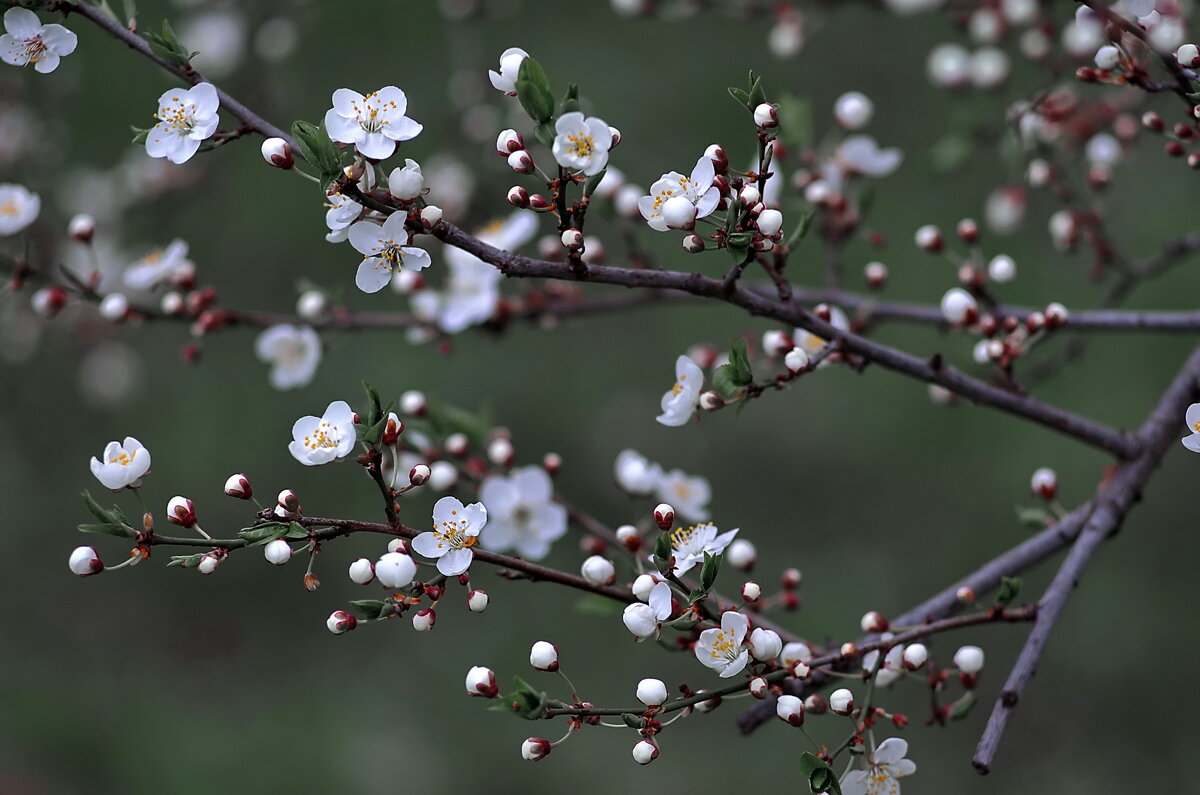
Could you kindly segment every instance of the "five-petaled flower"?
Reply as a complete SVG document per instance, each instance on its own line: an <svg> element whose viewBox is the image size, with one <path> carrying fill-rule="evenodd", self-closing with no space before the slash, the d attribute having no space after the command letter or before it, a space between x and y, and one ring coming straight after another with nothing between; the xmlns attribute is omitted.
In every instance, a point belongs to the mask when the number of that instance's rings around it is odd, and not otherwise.
<svg viewBox="0 0 1200 795"><path fill-rule="evenodd" d="M40 211L40 197L21 185L10 183L0 184L0 236L9 236L17 233L35 221Z"/></svg>
<svg viewBox="0 0 1200 795"><path fill-rule="evenodd" d="M193 271L195 266L188 258L189 247L187 242L181 239L175 239L164 248L154 250L133 264L123 273L122 278L126 286L136 290L148 290L170 279L178 273Z"/></svg>
<svg viewBox="0 0 1200 795"><path fill-rule="evenodd" d="M905 758L908 748L908 742L900 738L888 738L883 741L869 757L870 762L868 769L851 771L841 781L843 795L900 795L899 778L913 774L916 769L915 763Z"/></svg>
<svg viewBox="0 0 1200 795"><path fill-rule="evenodd" d="M556 134L552 147L552 153L557 163L565 168L577 169L590 176L600 172L607 165L612 138L612 133L607 123L597 117L585 117L582 112L568 112L559 117L555 124Z"/></svg>
<svg viewBox="0 0 1200 795"><path fill-rule="evenodd" d="M672 530L669 537L674 560L673 573L677 576L683 576L695 566L703 563L705 553L715 556L722 553L740 530L736 528L718 535L718 528L713 523L704 523L686 528L680 527Z"/></svg>
<svg viewBox="0 0 1200 795"><path fill-rule="evenodd" d="M10 8L4 15L5 34L0 35L0 60L15 66L24 66L32 64L38 73L47 73L54 71L62 58L74 52L77 46L77 35L60 24L42 24L34 12L24 8Z"/></svg>
<svg viewBox="0 0 1200 795"><path fill-rule="evenodd" d="M662 413L656 418L659 423L673 427L681 426L687 423L695 413L703 386L703 373L698 365L686 355L680 355L676 362L676 379L671 389L663 395L661 403Z"/></svg>
<svg viewBox="0 0 1200 795"><path fill-rule="evenodd" d="M645 602L634 602L624 609L622 620L628 630L640 640L654 635L658 632L660 624L669 618L673 610L672 595L669 585L665 582L657 582L650 590Z"/></svg>
<svg viewBox="0 0 1200 795"><path fill-rule="evenodd" d="M716 671L721 678L728 678L736 675L744 669L749 659L749 651L742 647L749 627L749 620L743 615L735 611L728 611L722 614L720 628L709 629L702 632L694 649L697 659L704 665Z"/></svg>
<svg viewBox="0 0 1200 795"><path fill-rule="evenodd" d="M436 559L439 572L446 577L455 577L466 571L470 566L474 556L473 548L488 519L487 509L480 502L465 506L460 500L450 496L440 498L433 508L433 530L422 533L411 541L412 549L424 557Z"/></svg>
<svg viewBox="0 0 1200 795"><path fill-rule="evenodd" d="M670 228L684 228L688 222L708 216L715 210L720 200L719 190L713 186L715 172L712 160L703 155L697 161L690 175L686 177L676 172L666 173L650 187L650 195L641 197L638 201L638 208L650 227L658 231L666 231ZM686 219L684 223L676 223L681 218Z"/></svg>
<svg viewBox="0 0 1200 795"><path fill-rule="evenodd" d="M1189 406L1186 412L1186 423L1191 433L1191 435L1182 439L1182 444L1190 450L1194 452L1200 452L1200 403L1194 403Z"/></svg>
<svg viewBox="0 0 1200 795"><path fill-rule="evenodd" d="M112 441L105 447L102 459L92 457L90 465L92 474L107 488L116 491L131 486L136 488L140 478L146 474L151 465L150 452L136 438L126 437L122 443Z"/></svg>
<svg viewBox="0 0 1200 795"><path fill-rule="evenodd" d="M706 521L710 517L706 506L711 498L711 487L707 479L701 476L690 476L678 469L674 469L661 476L657 484L657 495L659 499L672 505L679 516L694 521Z"/></svg>
<svg viewBox="0 0 1200 795"><path fill-rule="evenodd" d="M522 557L533 560L540 560L548 554L552 543L563 536L567 529L567 512L563 506L553 501L553 488L549 474L541 466L528 466L514 470L509 476L495 475L487 477L480 486L479 498L487 510L488 522L486 531L481 537L481 542L486 548L498 551L515 549Z"/></svg>
<svg viewBox="0 0 1200 795"><path fill-rule="evenodd" d="M255 352L258 359L271 365L269 380L272 387L279 390L293 389L307 385L312 379L321 360L322 348L320 337L311 327L286 324L278 324L265 329L255 340Z"/></svg>
<svg viewBox="0 0 1200 795"><path fill-rule="evenodd" d="M388 86L365 96L347 88L337 89L332 96L333 107L324 116L325 128L332 141L354 145L360 154L373 160L382 160L391 156L395 150L397 143L415 138L423 129L422 125L406 116L407 98L402 90L394 86Z"/></svg>
<svg viewBox="0 0 1200 795"><path fill-rule="evenodd" d="M489 78L493 86L498 90L510 96L516 96L516 89L515 85L522 63L529 57L527 52L520 48L513 47L507 49L501 54L499 62L500 70L489 70Z"/></svg>
<svg viewBox="0 0 1200 795"><path fill-rule="evenodd" d="M218 122L219 99L215 86L203 81L189 89L174 89L163 92L158 101L157 124L148 132L145 147L148 155L153 158L166 158L175 164L182 164L191 158L199 148L201 143L215 132Z"/></svg>
<svg viewBox="0 0 1200 795"><path fill-rule="evenodd" d="M305 416L295 422L292 430L294 439L289 445L289 452L301 463L307 466L322 465L349 455L357 441L354 425L354 412L344 400L330 403L321 417Z"/></svg>
<svg viewBox="0 0 1200 795"><path fill-rule="evenodd" d="M392 279L394 272L404 269L415 271L422 270L432 264L429 255L424 249L408 246L412 238L405 227L406 215L401 212L393 213L382 225L367 221L356 222L349 229L349 240L353 247L365 256L356 273L355 283L363 292L374 293L384 288Z"/></svg>

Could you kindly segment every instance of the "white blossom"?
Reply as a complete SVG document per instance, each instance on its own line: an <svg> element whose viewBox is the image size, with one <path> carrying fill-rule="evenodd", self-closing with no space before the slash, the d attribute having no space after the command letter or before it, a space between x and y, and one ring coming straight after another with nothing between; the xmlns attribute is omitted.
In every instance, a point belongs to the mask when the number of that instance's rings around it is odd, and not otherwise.
<svg viewBox="0 0 1200 795"><path fill-rule="evenodd" d="M900 791L899 778L913 774L916 770L915 763L905 758L908 748L908 742L900 738L886 738L869 757L869 767L864 770L854 770L846 774L841 781L842 795L899 795Z"/></svg>
<svg viewBox="0 0 1200 795"><path fill-rule="evenodd" d="M557 163L562 167L581 170L585 175L590 176L600 172L607 165L612 138L612 134L608 124L596 117L585 117L583 113L577 111L562 114L555 123L556 136L552 146L552 153Z"/></svg>
<svg viewBox="0 0 1200 795"><path fill-rule="evenodd" d="M549 475L541 466L528 466L514 470L507 475L490 475L480 485L479 498L487 510L488 524L480 539L485 548L498 551L515 549L520 556L532 560L540 560L548 554L552 543L563 536L567 529L567 510L553 499L553 486Z"/></svg>
<svg viewBox="0 0 1200 795"><path fill-rule="evenodd" d="M1194 452L1200 452L1200 403L1196 403L1190 405L1186 411L1185 419L1187 427L1191 433L1188 437L1184 437L1181 441L1186 448Z"/></svg>
<svg viewBox="0 0 1200 795"><path fill-rule="evenodd" d="M23 186L16 184L6 183L0 185L0 237L16 234L34 222L40 213L40 197ZM11 9L9 13L14 10L24 9Z"/></svg>
<svg viewBox="0 0 1200 795"><path fill-rule="evenodd" d="M675 560L673 572L677 577L685 574L695 566L703 563L705 553L715 556L722 553L740 530L736 529L718 535L718 528L710 522L683 528L677 528L670 533L672 553Z"/></svg>
<svg viewBox="0 0 1200 795"><path fill-rule="evenodd" d="M679 516L692 521L706 521L709 517L707 505L711 498L711 488L708 480L701 476L690 476L676 468L664 474L659 478L656 489L657 498L665 502L669 501Z"/></svg>
<svg viewBox="0 0 1200 795"><path fill-rule="evenodd" d="M465 506L462 502L452 496L445 496L438 500L433 509L433 520L434 530L422 533L412 540L411 545L416 552L427 558L436 559L439 572L447 577L455 577L467 571L474 557L473 548L488 519L487 509L480 502Z"/></svg>
<svg viewBox="0 0 1200 795"><path fill-rule="evenodd" d="M394 197L403 201L410 201L420 196L424 188L424 179L420 165L414 160L406 158L404 168L394 168L388 179L388 191Z"/></svg>
<svg viewBox="0 0 1200 795"><path fill-rule="evenodd" d="M638 198L638 208L650 227L657 231L666 231L671 228L685 228L694 220L706 217L715 210L720 200L720 191L713 185L715 172L712 160L706 156L700 156L688 177L673 171L665 174L652 184L649 195ZM665 215L668 204L677 212L683 211L687 219L680 223L680 218L671 219ZM678 204L682 211L674 206Z"/></svg>
<svg viewBox="0 0 1200 795"><path fill-rule="evenodd" d="M522 63L529 57L527 52L520 48L513 47L507 49L501 54L499 62L499 71L489 70L489 78L494 88L512 96L516 96L516 89L515 85Z"/></svg>
<svg viewBox="0 0 1200 795"><path fill-rule="evenodd" d="M814 356L821 352L828 343L828 341L804 329L796 329L793 334L793 341L797 349L801 350L810 356ZM844 331L850 331L850 322L845 312L838 307L830 307L830 325L837 329ZM822 367L829 363L827 358L821 363Z"/></svg>
<svg viewBox="0 0 1200 795"><path fill-rule="evenodd" d="M775 631L758 627L751 631L749 641L751 654L756 660L767 661L774 659L782 652L783 645L781 637Z"/></svg>
<svg viewBox="0 0 1200 795"><path fill-rule="evenodd" d="M0 36L0 60L15 66L33 65L38 73L49 73L55 70L62 58L74 52L77 46L77 35L61 25L54 23L42 25L37 15L28 9L13 7L6 12L3 19L6 32Z"/></svg>
<svg viewBox="0 0 1200 795"><path fill-rule="evenodd" d="M659 581L652 587L646 597L646 603L640 602L630 604L624 609L622 619L627 629L640 640L656 634L661 623L669 619L672 611L672 597L670 587L666 582ZM635 596L637 591L635 584Z"/></svg>
<svg viewBox="0 0 1200 795"><path fill-rule="evenodd" d="M255 354L259 360L271 366L269 380L272 387L280 391L304 386L312 381L322 357L322 347L320 337L311 327L280 324L265 329L255 340Z"/></svg>
<svg viewBox="0 0 1200 795"><path fill-rule="evenodd" d="M392 280L394 273L402 269L420 271L432 264L427 251L409 245L411 237L405 226L407 215L400 211L389 216L382 225L369 221L358 221L349 227L348 237L351 244L364 257L356 273L355 284L365 293L375 293L382 289Z"/></svg>
<svg viewBox="0 0 1200 795"><path fill-rule="evenodd" d="M394 86L387 86L366 96L346 88L337 89L332 96L333 107L324 115L325 130L333 141L354 145L360 154L373 160L382 160L391 156L395 150L397 143L415 138L423 129L422 125L405 116L408 100L402 90Z"/></svg>
<svg viewBox="0 0 1200 795"><path fill-rule="evenodd" d="M721 678L727 678L737 675L745 668L749 660L750 652L742 647L749 625L748 619L743 615L735 611L727 611L722 614L720 628L712 628L702 632L694 650L696 657L702 664L716 671Z"/></svg>
<svg viewBox="0 0 1200 795"><path fill-rule="evenodd" d="M615 568L612 561L599 555L593 555L585 559L581 567L581 574L586 581L595 586L609 585L615 580Z"/></svg>
<svg viewBox="0 0 1200 795"><path fill-rule="evenodd" d="M682 426L690 420L696 411L703 386L703 373L697 364L686 355L680 355L676 362L676 378L672 388L665 393L661 401L662 413L656 418L659 423L672 427Z"/></svg>
<svg viewBox="0 0 1200 795"><path fill-rule="evenodd" d="M106 488L115 491L131 486L137 488L139 479L149 471L151 464L151 454L135 437L125 437L123 442L112 441L105 447L102 458L92 457L90 464L91 472Z"/></svg>
<svg viewBox="0 0 1200 795"><path fill-rule="evenodd" d="M655 492L663 475L662 467L658 464L650 461L646 457L634 450L628 448L621 451L616 458L614 466L614 472L617 483L626 492L633 495L647 495Z"/></svg>
<svg viewBox="0 0 1200 795"><path fill-rule="evenodd" d="M289 445L289 452L301 463L307 466L322 465L345 457L351 453L357 441L354 425L354 412L344 400L330 403L321 417L305 416L295 422L292 429L293 440Z"/></svg>
<svg viewBox="0 0 1200 795"><path fill-rule="evenodd" d="M128 267L122 275L122 279L126 286L135 290L149 290L177 276L184 275L194 271L195 265L188 257L189 247L187 242L177 238L163 248L156 249Z"/></svg>
<svg viewBox="0 0 1200 795"><path fill-rule="evenodd" d="M218 124L219 98L215 87L211 83L203 82L188 89L174 89L163 92L158 101L157 124L148 132L145 145L147 153L152 158L166 158L173 163L182 164L191 158L199 148L201 143L215 132Z"/></svg>

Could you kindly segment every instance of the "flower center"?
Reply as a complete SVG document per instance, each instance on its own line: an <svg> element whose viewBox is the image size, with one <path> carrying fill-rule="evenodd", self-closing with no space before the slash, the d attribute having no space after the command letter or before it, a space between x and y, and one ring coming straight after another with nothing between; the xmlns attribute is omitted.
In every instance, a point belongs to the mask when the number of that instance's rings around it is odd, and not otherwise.
<svg viewBox="0 0 1200 795"><path fill-rule="evenodd" d="M305 436L302 441L305 447L313 450L335 448L339 444L340 434L336 427L325 421L321 421L318 427L310 434Z"/></svg>
<svg viewBox="0 0 1200 795"><path fill-rule="evenodd" d="M115 463L124 466L130 465L136 457L138 450L134 450L131 454L123 451L118 455L108 460L110 464Z"/></svg>
<svg viewBox="0 0 1200 795"><path fill-rule="evenodd" d="M1200 433L1200 419L1199 421L1194 422L1192 426L1195 432ZM4 212L4 208L0 207L0 212Z"/></svg>
<svg viewBox="0 0 1200 795"><path fill-rule="evenodd" d="M26 58L28 63L35 63L42 59L47 50L45 44L39 35L25 41L23 54Z"/></svg>
<svg viewBox="0 0 1200 795"><path fill-rule="evenodd" d="M575 155L582 158L586 158L591 156L595 149L595 143L594 138L590 135L574 135L568 134L567 139L570 145L570 151Z"/></svg>
<svg viewBox="0 0 1200 795"><path fill-rule="evenodd" d="M450 518L438 524L434 524L433 533L438 542L437 546L440 550L445 545L455 548L471 548L477 541L477 536L466 534L470 524L465 518L459 519ZM451 512L452 517L457 515L459 511L455 510Z"/></svg>
<svg viewBox="0 0 1200 795"><path fill-rule="evenodd" d="M737 658L739 653L737 642L736 644L734 633L731 631L720 630L717 635L717 639L712 645L710 654L713 659L730 661L731 662Z"/></svg>
<svg viewBox="0 0 1200 795"><path fill-rule="evenodd" d="M161 107L154 117L169 130L181 136L187 136L191 134L197 124L194 115L194 108L185 103L177 96L171 98L170 103L176 104L167 104Z"/></svg>
<svg viewBox="0 0 1200 795"><path fill-rule="evenodd" d="M673 384L672 388L672 392L675 396L680 395L684 388L683 382L686 380L686 375L680 375L677 381Z"/></svg>
<svg viewBox="0 0 1200 795"><path fill-rule="evenodd" d="M16 202L10 200L0 204L0 215L17 215L19 212L19 208Z"/></svg>
<svg viewBox="0 0 1200 795"><path fill-rule="evenodd" d="M403 266L403 260L404 254L402 250L401 245L391 240L387 240L384 244L383 248L375 256L384 261L390 266L399 267Z"/></svg>
<svg viewBox="0 0 1200 795"><path fill-rule="evenodd" d="M381 112L387 109L395 110L399 107L396 102L392 101L380 104L376 93L367 94L361 106L356 100L351 103L361 128L369 134L381 132L384 126L390 124L390 120L381 117Z"/></svg>

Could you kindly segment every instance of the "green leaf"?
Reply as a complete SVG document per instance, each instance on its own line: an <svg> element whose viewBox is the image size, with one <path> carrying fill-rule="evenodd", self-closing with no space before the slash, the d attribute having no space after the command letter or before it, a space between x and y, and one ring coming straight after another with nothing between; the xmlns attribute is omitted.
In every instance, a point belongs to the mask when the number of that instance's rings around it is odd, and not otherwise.
<svg viewBox="0 0 1200 795"><path fill-rule="evenodd" d="M661 574L665 574L672 569L671 560L673 555L673 551L669 532L663 532L656 541L652 555L653 561Z"/></svg>
<svg viewBox="0 0 1200 795"><path fill-rule="evenodd" d="M202 559L208 553L202 552L189 555L172 556L167 566L178 566L186 568L190 568L197 567Z"/></svg>
<svg viewBox="0 0 1200 795"><path fill-rule="evenodd" d="M777 107L777 113L779 120L779 133L783 140L798 151L806 150L812 147L815 137L812 108L810 102L787 92L781 97Z"/></svg>
<svg viewBox="0 0 1200 795"><path fill-rule="evenodd" d="M263 545L286 535L291 527L287 524L276 522L269 522L239 530L238 537L245 541L248 547Z"/></svg>
<svg viewBox="0 0 1200 795"><path fill-rule="evenodd" d="M953 171L964 165L972 156L974 149L974 145L971 139L964 135L956 133L950 133L934 144L929 151L930 163L935 174L943 174Z"/></svg>
<svg viewBox="0 0 1200 795"><path fill-rule="evenodd" d="M123 0L123 4L125 19L127 25L131 24L136 21L137 13L136 0Z"/></svg>
<svg viewBox="0 0 1200 795"><path fill-rule="evenodd" d="M786 240L785 247L792 248L806 237L810 229L815 216L814 212L807 212L802 214L796 227Z"/></svg>
<svg viewBox="0 0 1200 795"><path fill-rule="evenodd" d="M1022 584L1021 578L1017 577L1003 577L1002 579L999 593L997 597L996 603L1003 607L1012 603L1016 598L1020 591Z"/></svg>
<svg viewBox="0 0 1200 795"><path fill-rule="evenodd" d="M762 81L761 76L757 76L752 70L749 74L749 84L750 88L747 105L748 109L752 111L759 105L765 102L765 92L762 86Z"/></svg>
<svg viewBox="0 0 1200 795"><path fill-rule="evenodd" d="M583 195L586 197L591 195L604 177L606 173L607 169L605 168L588 178L584 186Z"/></svg>
<svg viewBox="0 0 1200 795"><path fill-rule="evenodd" d="M722 554L712 555L708 552L704 552L704 561L701 573L701 585L704 591L710 591L717 578L722 560Z"/></svg>
<svg viewBox="0 0 1200 795"><path fill-rule="evenodd" d="M729 87L727 90L734 99L749 110L753 110L749 104L750 96L746 91L733 87Z"/></svg>
<svg viewBox="0 0 1200 795"><path fill-rule="evenodd" d="M151 30L145 30L141 32L142 38L146 40L153 52L162 59L178 65L187 66L192 54L180 43L168 21L164 19L161 28L161 32L157 33Z"/></svg>
<svg viewBox="0 0 1200 795"><path fill-rule="evenodd" d="M379 441L386 426L388 415L394 406L395 402L394 400L388 403L386 407L380 409L380 419L359 435L359 438L371 445L375 444Z"/></svg>
<svg viewBox="0 0 1200 795"><path fill-rule="evenodd" d="M712 379L714 387L726 397L732 397L753 382L753 374L749 362L746 343L745 339L738 339L731 350L729 363L717 369L713 374Z"/></svg>
<svg viewBox="0 0 1200 795"><path fill-rule="evenodd" d="M152 128L140 128L131 125L131 130L135 133L131 142L136 145L145 144L145 143Z"/></svg>
<svg viewBox="0 0 1200 795"><path fill-rule="evenodd" d="M395 611L395 602L378 600L357 600L350 603L354 610L358 613L366 620L375 620L385 616L390 615Z"/></svg>
<svg viewBox="0 0 1200 795"><path fill-rule="evenodd" d="M303 120L298 120L292 123L291 133L304 160L321 171L322 188L341 174L342 153L326 133L322 122L319 126Z"/></svg>
<svg viewBox="0 0 1200 795"><path fill-rule="evenodd" d="M1052 515L1047 511L1041 508L1029 508L1018 506L1016 509L1018 520L1022 526L1041 530L1052 524L1054 520Z"/></svg>
<svg viewBox="0 0 1200 795"><path fill-rule="evenodd" d="M632 713L622 713L621 717L623 722L629 727L636 730L640 730L645 726L645 722L644 718Z"/></svg>
<svg viewBox="0 0 1200 795"><path fill-rule="evenodd" d="M550 121L554 115L554 101L549 82L541 66L531 57L527 57L522 62L515 85L519 102L531 119L540 124Z"/></svg>
<svg viewBox="0 0 1200 795"><path fill-rule="evenodd" d="M696 588L689 591L688 600L689 604L695 604L707 598L709 594L708 591L701 588Z"/></svg>
<svg viewBox="0 0 1200 795"><path fill-rule="evenodd" d="M87 508L101 523L116 523L117 519L110 510L102 507L92 496L89 491L85 489L81 494Z"/></svg>
<svg viewBox="0 0 1200 795"><path fill-rule="evenodd" d="M502 696L497 699L497 703L489 707L489 710L513 713L525 719L536 720L543 718L548 699L545 692L536 690L520 677L514 677L514 690L510 694Z"/></svg>
<svg viewBox="0 0 1200 795"><path fill-rule="evenodd" d="M551 147L556 136L555 124L551 121L547 121L542 123L537 124L534 131L535 138L545 146Z"/></svg>
<svg viewBox="0 0 1200 795"><path fill-rule="evenodd" d="M973 690L968 690L958 699L949 706L947 712L948 717L952 720L960 720L967 717L977 702L977 698Z"/></svg>
<svg viewBox="0 0 1200 795"><path fill-rule="evenodd" d="M613 599L596 594L588 594L577 600L574 605L575 611L580 614L601 618L610 618L622 614L623 607L621 603Z"/></svg>
<svg viewBox="0 0 1200 795"><path fill-rule="evenodd" d="M838 780L829 765L811 752L804 752L801 757L801 773L809 785L811 793L829 793L833 795L841 795L842 791Z"/></svg>
<svg viewBox="0 0 1200 795"><path fill-rule="evenodd" d="M79 532L94 534L104 534L127 538L132 536L131 530L122 524L114 523L103 523L99 524L82 524L78 525Z"/></svg>
<svg viewBox="0 0 1200 795"><path fill-rule="evenodd" d="M287 532L285 533L283 537L294 540L301 539L305 539L309 538L309 533L308 529L294 521L289 523Z"/></svg>
<svg viewBox="0 0 1200 795"><path fill-rule="evenodd" d="M561 113L576 112L580 110L580 104L578 98L578 85L571 83L568 87L561 104Z"/></svg>

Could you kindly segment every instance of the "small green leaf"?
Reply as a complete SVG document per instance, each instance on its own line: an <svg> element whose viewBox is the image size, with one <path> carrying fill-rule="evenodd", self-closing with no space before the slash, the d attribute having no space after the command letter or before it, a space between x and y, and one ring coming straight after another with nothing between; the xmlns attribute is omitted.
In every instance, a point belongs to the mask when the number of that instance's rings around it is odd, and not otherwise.
<svg viewBox="0 0 1200 795"><path fill-rule="evenodd" d="M623 722L629 727L636 730L642 729L645 725L645 719L642 717L632 713L622 713L621 717Z"/></svg>
<svg viewBox="0 0 1200 795"><path fill-rule="evenodd" d="M152 128L140 128L131 125L131 129L134 134L131 142L136 145L145 143Z"/></svg>
<svg viewBox="0 0 1200 795"><path fill-rule="evenodd" d="M391 615L395 610L395 605L392 601L372 600L357 600L350 603L354 610L358 613L366 620L375 620L387 615Z"/></svg>
<svg viewBox="0 0 1200 795"><path fill-rule="evenodd" d="M376 424L382 417L382 402L378 390L371 384L365 380L361 383L368 396L369 409L366 424L369 426Z"/></svg>
<svg viewBox="0 0 1200 795"><path fill-rule="evenodd" d="M87 508L101 523L115 523L118 521L111 510L103 508L92 496L88 490L84 490L81 494Z"/></svg>
<svg viewBox="0 0 1200 795"><path fill-rule="evenodd" d="M830 795L841 795L842 791L838 780L829 765L811 752L804 752L801 757L801 774L808 783L811 793L830 793Z"/></svg>
<svg viewBox="0 0 1200 795"><path fill-rule="evenodd" d="M792 248L806 237L810 229L815 216L814 212L807 212L802 214L796 227L786 240L785 247Z"/></svg>
<svg viewBox="0 0 1200 795"><path fill-rule="evenodd" d="M102 523L98 524L81 524L77 526L80 532L92 534L105 534L114 536L127 538L132 536L132 531L123 524L113 523Z"/></svg>
<svg viewBox="0 0 1200 795"><path fill-rule="evenodd" d="M997 604L1003 607L1012 603L1016 598L1020 591L1022 584L1021 578L1017 577L1003 577L1001 583L999 593L996 600Z"/></svg>
<svg viewBox="0 0 1200 795"><path fill-rule="evenodd" d="M1037 529L1043 529L1052 524L1054 520L1051 514L1047 511L1041 508L1029 508L1018 506L1016 509L1018 520L1022 526Z"/></svg>
<svg viewBox="0 0 1200 795"><path fill-rule="evenodd" d="M248 547L263 545L282 537L287 534L290 528L288 524L276 522L270 522L239 530L238 537L245 541Z"/></svg>
<svg viewBox="0 0 1200 795"><path fill-rule="evenodd" d="M190 568L197 567L207 553L203 552L190 555L172 556L167 566L178 566L186 568Z"/></svg>
<svg viewBox="0 0 1200 795"><path fill-rule="evenodd" d="M586 197L591 196L606 174L607 169L605 168L588 178L584 186L583 195Z"/></svg>
<svg viewBox="0 0 1200 795"><path fill-rule="evenodd" d="M515 86L519 102L531 119L540 124L553 120L555 105L549 82L541 66L531 56L522 60Z"/></svg>
<svg viewBox="0 0 1200 795"><path fill-rule="evenodd" d="M561 113L576 112L580 110L580 105L578 97L578 85L571 83L568 87L561 105Z"/></svg>
<svg viewBox="0 0 1200 795"><path fill-rule="evenodd" d="M301 539L306 539L310 536L308 529L294 521L289 523L287 532L285 533L283 537L294 540Z"/></svg>
<svg viewBox="0 0 1200 795"><path fill-rule="evenodd" d="M653 550L652 557L653 561L660 573L665 574L672 569L671 560L673 554L673 550L669 532L663 532L657 539Z"/></svg>
<svg viewBox="0 0 1200 795"><path fill-rule="evenodd" d="M341 174L342 153L329 137L324 129L323 124L317 125L301 120L292 123L291 131L304 160L322 172L322 188Z"/></svg>
<svg viewBox="0 0 1200 795"><path fill-rule="evenodd" d="M386 426L388 415L394 406L395 401L393 400L380 410L380 419L358 436L359 439L371 445L375 444L379 441Z"/></svg>
<svg viewBox="0 0 1200 795"><path fill-rule="evenodd" d="M977 702L977 698L973 690L968 690L958 699L949 706L947 712L948 717L952 720L960 720L967 717Z"/></svg>
<svg viewBox="0 0 1200 795"><path fill-rule="evenodd" d="M181 45L168 20L163 19L161 31L157 33L148 29L141 32L142 38L146 40L153 52L162 59L175 64L186 66L193 54Z"/></svg>
<svg viewBox="0 0 1200 795"><path fill-rule="evenodd" d="M701 573L701 582L702 588L706 591L711 590L717 578L720 568L723 556L719 554L713 555L704 551L704 561Z"/></svg>
<svg viewBox="0 0 1200 795"><path fill-rule="evenodd" d="M749 103L750 97L746 91L733 87L729 87L727 90L732 97L747 109L752 110L752 108Z"/></svg>
<svg viewBox="0 0 1200 795"><path fill-rule="evenodd" d="M696 588L689 591L688 600L689 604L695 604L707 598L709 592L701 588Z"/></svg>
<svg viewBox="0 0 1200 795"><path fill-rule="evenodd" d="M536 690L519 677L514 677L514 689L510 694L502 696L497 699L497 704L490 706L489 710L508 712L529 720L537 720L543 718L547 702L546 692Z"/></svg>
<svg viewBox="0 0 1200 795"><path fill-rule="evenodd" d="M752 70L749 75L749 82L750 88L747 105L748 109L752 111L759 105L765 102L765 92L762 86L762 81L761 76L757 76Z"/></svg>

